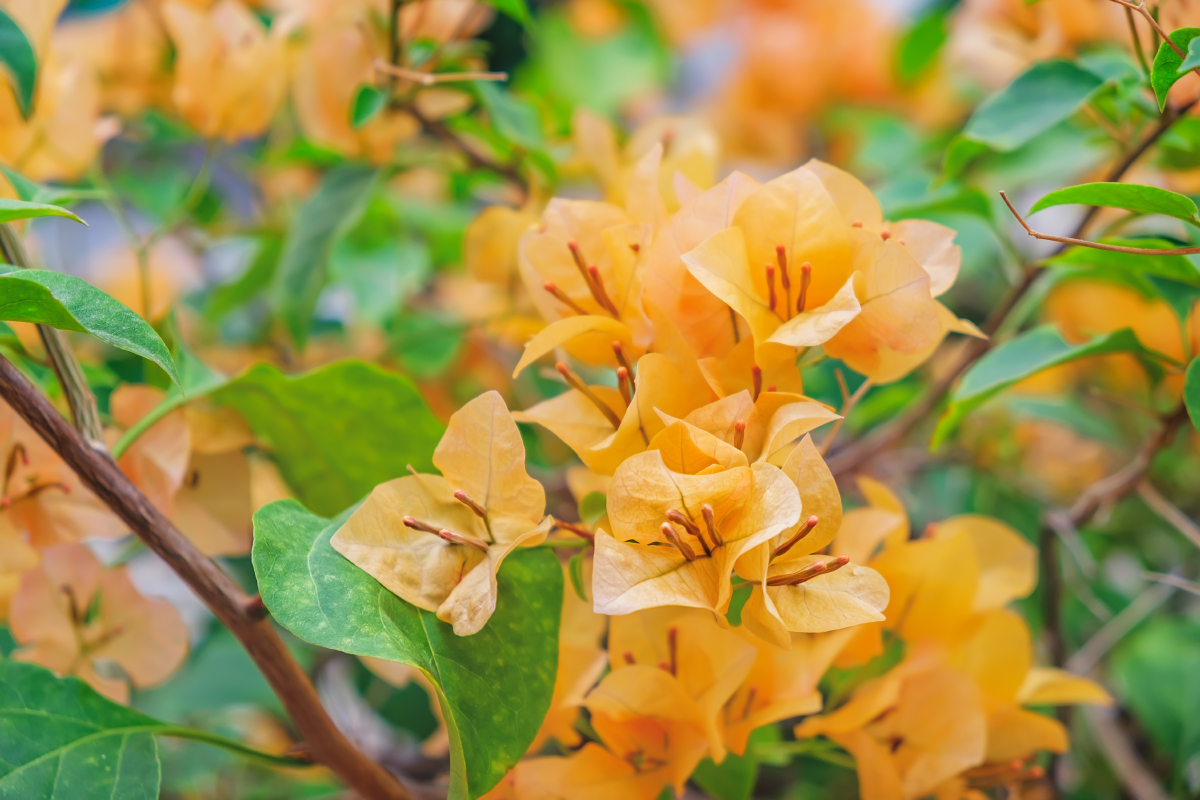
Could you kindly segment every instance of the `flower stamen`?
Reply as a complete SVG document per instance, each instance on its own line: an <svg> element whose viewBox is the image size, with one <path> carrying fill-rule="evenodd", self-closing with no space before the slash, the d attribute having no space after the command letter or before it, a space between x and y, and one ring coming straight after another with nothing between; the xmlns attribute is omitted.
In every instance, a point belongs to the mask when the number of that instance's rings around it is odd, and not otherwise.
<svg viewBox="0 0 1200 800"><path fill-rule="evenodd" d="M767 586L777 586L798 585L806 582L823 574L831 573L847 565L850 561L849 557L842 555L828 562L816 562L794 573L776 576L768 579Z"/></svg>
<svg viewBox="0 0 1200 800"><path fill-rule="evenodd" d="M444 528L440 528L410 516L405 516L402 521L406 527L439 536L443 540L453 544L459 544L472 547L486 554L488 550L488 543L475 537L454 532Z"/></svg>
<svg viewBox="0 0 1200 800"><path fill-rule="evenodd" d="M598 408L615 430L620 427L621 420L613 410L606 404L584 383L582 379L563 362L557 362L555 368L570 386L582 394Z"/></svg>
<svg viewBox="0 0 1200 800"><path fill-rule="evenodd" d="M619 318L619 313L617 309L606 291L597 266L593 265L586 268L591 279L590 285L594 296L598 304L615 318Z"/></svg>
<svg viewBox="0 0 1200 800"><path fill-rule="evenodd" d="M734 440L733 444L736 449L741 450L744 442L746 426L745 420L738 419L734 425Z"/></svg>
<svg viewBox="0 0 1200 800"><path fill-rule="evenodd" d="M811 515L800 529L790 539L776 547L772 554L772 558L780 556L787 552L810 533L820 521L818 515Z"/></svg>
<svg viewBox="0 0 1200 800"><path fill-rule="evenodd" d="M487 511L475 501L464 491L460 489L454 492L455 499L467 506L479 517L486 520L487 516Z"/></svg>
<svg viewBox="0 0 1200 800"><path fill-rule="evenodd" d="M550 281L546 281L543 286L544 290L560 302L568 307L577 314L585 317L589 313L557 287L555 283Z"/></svg>
<svg viewBox="0 0 1200 800"><path fill-rule="evenodd" d="M769 264L765 267L768 290L768 300L769 308L774 311L777 303L777 299L775 285L775 266Z"/></svg>
<svg viewBox="0 0 1200 800"><path fill-rule="evenodd" d="M669 521L681 526L690 534L698 539L707 556L711 556L712 551L707 541L703 536L699 527L686 516L677 510L671 509L666 512L666 516Z"/></svg>
<svg viewBox="0 0 1200 800"><path fill-rule="evenodd" d="M715 512L710 504L704 503L701 508L701 512L710 536L714 544L714 548L724 546L724 541L715 522Z"/></svg>
<svg viewBox="0 0 1200 800"><path fill-rule="evenodd" d="M661 531L671 545L675 547L689 562L695 561L697 557L690 547L680 539L678 535L670 523L664 522L661 527Z"/></svg>
<svg viewBox="0 0 1200 800"><path fill-rule="evenodd" d="M786 250L784 246L778 245L776 248L776 256L780 272L781 282L785 292L786 300L786 313L789 319L791 315L791 283L788 271L788 263Z"/></svg>
<svg viewBox="0 0 1200 800"><path fill-rule="evenodd" d="M618 384L618 388L627 409L632 404L632 395L630 389L630 384L628 370L622 366L617 369L616 373Z"/></svg>
<svg viewBox="0 0 1200 800"><path fill-rule="evenodd" d="M630 376L633 374L632 368L625 356L622 343L620 341L614 340L611 346L619 366L624 368Z"/></svg>
<svg viewBox="0 0 1200 800"><path fill-rule="evenodd" d="M763 384L762 373L761 367L756 364L751 366L753 386L753 400L756 402L761 392Z"/></svg>
<svg viewBox="0 0 1200 800"><path fill-rule="evenodd" d="M807 294L811 282L812 264L806 261L801 265L801 285L797 307L797 313L803 313L805 309Z"/></svg>

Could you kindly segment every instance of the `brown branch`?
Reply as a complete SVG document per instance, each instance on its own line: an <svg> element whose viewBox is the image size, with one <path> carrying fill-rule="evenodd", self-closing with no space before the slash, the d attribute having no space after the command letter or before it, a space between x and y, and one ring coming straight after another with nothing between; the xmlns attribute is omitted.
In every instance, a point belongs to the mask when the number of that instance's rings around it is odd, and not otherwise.
<svg viewBox="0 0 1200 800"><path fill-rule="evenodd" d="M440 121L425 117L413 104L406 109L421 125L424 129L437 138L450 145L462 153L473 168L489 170L503 177L525 192L529 191L527 181L517 168L511 164L498 162L481 153L469 142Z"/></svg>
<svg viewBox="0 0 1200 800"><path fill-rule="evenodd" d="M185 536L131 484L108 455L91 448L12 363L0 355L0 396L55 450L89 488L187 583L219 620L237 637L275 692L314 759L329 768L366 800L412 800L413 795L385 770L358 751L332 723L307 675L289 652L270 622L257 613L256 604Z"/></svg>
<svg viewBox="0 0 1200 800"><path fill-rule="evenodd" d="M76 429L92 447L104 449L103 430L95 398L76 358L69 348L64 333L50 326L40 324L36 326L44 348L69 406ZM19 237L10 224L4 222L0 227L0 254L7 263L19 268L29 268L28 258Z"/></svg>
<svg viewBox="0 0 1200 800"><path fill-rule="evenodd" d="M964 343L956 358L919 398L907 407L904 412L886 424L877 427L860 439L835 450L827 461L834 476L841 476L859 469L879 452L895 444L936 409L963 373L996 344L993 338L985 340L971 339ZM1177 108L1168 107L1155 129L1133 150L1111 169L1105 177L1105 182L1119 182L1133 165L1180 119L1196 105L1198 99ZM984 333L991 337L999 330L1008 316L1033 286L1042 269L1033 268L1026 270L1021 282L1004 297L983 326ZM1092 206L1072 233L1072 238L1082 237L1100 208ZM1066 249L1064 245L1052 255L1057 255Z"/></svg>

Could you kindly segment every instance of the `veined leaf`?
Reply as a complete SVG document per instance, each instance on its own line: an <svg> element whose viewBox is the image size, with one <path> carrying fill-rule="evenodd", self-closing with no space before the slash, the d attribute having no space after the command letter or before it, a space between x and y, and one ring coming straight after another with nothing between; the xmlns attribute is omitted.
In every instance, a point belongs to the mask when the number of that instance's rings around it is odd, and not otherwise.
<svg viewBox="0 0 1200 800"><path fill-rule="evenodd" d="M1194 223L1198 212L1195 202L1183 195L1153 186L1104 182L1076 185L1052 192L1038 200L1030 210L1031 214L1049 207L1073 204L1119 208L1139 214L1159 214Z"/></svg>
<svg viewBox="0 0 1200 800"><path fill-rule="evenodd" d="M12 78L20 112L24 118L28 119L32 112L33 97L36 86L38 66L35 52L26 34L7 12L0 10L0 60L8 69Z"/></svg>
<svg viewBox="0 0 1200 800"><path fill-rule="evenodd" d="M1200 270L1187 256L1175 255L1155 256L1124 253L1085 247L1074 247L1050 261L1051 265L1085 266L1115 273L1131 273L1152 275L1200 287ZM1160 239L1137 239L1112 238L1101 240L1105 243L1151 249L1168 249L1178 247L1175 243Z"/></svg>
<svg viewBox="0 0 1200 800"><path fill-rule="evenodd" d="M1189 365L1186 373L1184 393L1184 401L1190 418L1194 426L1200 432L1200 359L1193 359Z"/></svg>
<svg viewBox="0 0 1200 800"><path fill-rule="evenodd" d="M332 521L312 515L294 501L281 501L262 508L255 516L253 562L263 600L278 622L305 641L340 651L407 663L420 668L437 687L451 742L450 800L473 800L491 789L521 757L537 732L550 705L557 668L557 642L563 588L561 567L549 548L520 549L505 560L499 574L498 608L482 631L468 637L455 636L450 625L398 598L332 548L329 541L351 511Z"/></svg>
<svg viewBox="0 0 1200 800"><path fill-rule="evenodd" d="M1159 104L1160 110L1165 109L1169 91L1176 82L1181 79L1186 70L1181 70L1184 60L1167 41L1163 41L1160 46L1151 70L1151 84ZM1168 35L1171 41L1187 54L1191 52L1191 43L1200 33L1200 28L1188 27L1175 30Z"/></svg>
<svg viewBox="0 0 1200 800"><path fill-rule="evenodd" d="M379 174L374 168L361 165L346 165L329 171L316 191L299 210L287 233L275 276L276 297L281 315L297 345L303 347L306 342L313 311L320 293L325 284L329 258L336 238L357 219L363 210Z"/></svg>
<svg viewBox="0 0 1200 800"><path fill-rule="evenodd" d="M88 333L113 346L141 356L157 364L178 384L179 376L169 351L153 328L137 314L104 292L77 277L47 270L14 269L0 273L0 320L38 323L64 330Z"/></svg>
<svg viewBox="0 0 1200 800"><path fill-rule="evenodd" d="M279 766L304 766L302 761L263 754L207 732L170 725L104 698L83 681L73 677L59 678L40 665L0 658L0 800L154 800L159 797L160 771L156 735L184 738L206 743Z"/></svg>
<svg viewBox="0 0 1200 800"><path fill-rule="evenodd" d="M1043 370L1083 358L1123 352L1140 356L1149 363L1171 361L1167 357L1145 348L1131 330L1127 328L1097 337L1087 342L1073 345L1066 342L1051 324L1024 333L990 351L968 370L951 396L950 404L940 420L934 435L933 446L937 447L947 439L966 415L1012 385Z"/></svg>
<svg viewBox="0 0 1200 800"><path fill-rule="evenodd" d="M53 205L42 203L0 198L0 223L4 223L39 217L54 216L68 218L85 225L86 222L69 210Z"/></svg>
<svg viewBox="0 0 1200 800"><path fill-rule="evenodd" d="M257 364L213 394L215 401L237 409L246 419L258 438L271 447L277 458L284 479L306 506L322 514L335 514L363 498L376 484L404 475L409 464L421 471L432 471L432 454L445 428L433 415L410 379L363 362L344 360L298 376L290 376L267 364Z"/></svg>
<svg viewBox="0 0 1200 800"><path fill-rule="evenodd" d="M99 190L79 188L47 186L30 180L9 166L0 164L0 171L16 192L20 200L35 203L41 203L59 206L69 203L91 199L103 199L106 195Z"/></svg>
<svg viewBox="0 0 1200 800"><path fill-rule="evenodd" d="M968 121L962 132L947 149L943 170L951 176L961 171L973 158L989 149L1000 152L1012 152L1069 117L1092 98L1106 83L1104 78L1070 61L1058 59L1036 63L1004 88L980 104Z"/></svg>

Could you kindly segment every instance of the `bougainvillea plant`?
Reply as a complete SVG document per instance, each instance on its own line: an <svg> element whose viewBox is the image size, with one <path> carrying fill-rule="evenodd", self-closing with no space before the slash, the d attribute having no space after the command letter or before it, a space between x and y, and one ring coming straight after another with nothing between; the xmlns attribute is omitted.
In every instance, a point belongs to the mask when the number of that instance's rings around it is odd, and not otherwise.
<svg viewBox="0 0 1200 800"><path fill-rule="evenodd" d="M647 0L0 0L0 799L311 798L514 800L1135 798L1157 800L1200 793L1200 437L1200 213L1192 196L1200 191L1200 10L1186 0L966 0L934 3Z"/></svg>

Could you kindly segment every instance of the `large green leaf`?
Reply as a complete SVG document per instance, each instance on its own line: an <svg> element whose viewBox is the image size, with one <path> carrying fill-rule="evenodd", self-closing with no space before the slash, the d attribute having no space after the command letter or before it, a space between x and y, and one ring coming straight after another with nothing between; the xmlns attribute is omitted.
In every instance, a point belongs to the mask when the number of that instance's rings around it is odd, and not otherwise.
<svg viewBox="0 0 1200 800"><path fill-rule="evenodd" d="M15 94L21 114L28 119L32 111L33 97L37 80L38 66L35 52L26 34L7 12L0 10L0 60L8 69L14 85Z"/></svg>
<svg viewBox="0 0 1200 800"><path fill-rule="evenodd" d="M333 515L365 497L375 485L405 474L407 464L424 471L432 471L432 453L444 429L428 408L410 379L363 362L344 360L299 376L290 376L267 364L256 365L213 394L217 402L234 407L246 418L258 438L272 448L284 478L304 504L318 513Z"/></svg>
<svg viewBox="0 0 1200 800"><path fill-rule="evenodd" d="M1044 370L1079 359L1122 352L1143 356L1148 366L1169 359L1145 348L1130 329L1126 328L1074 345L1065 341L1053 325L1046 325L1027 332L993 349L968 370L951 396L950 405L938 423L933 442L935 447L943 443L967 414L1007 388L1024 379Z"/></svg>
<svg viewBox="0 0 1200 800"><path fill-rule="evenodd" d="M320 293L325 284L329 258L338 235L350 227L362 212L380 174L373 168L361 165L345 165L329 171L316 191L299 210L287 233L275 276L276 297L281 315L296 343L302 347L306 343L312 316Z"/></svg>
<svg viewBox="0 0 1200 800"><path fill-rule="evenodd" d="M0 274L0 320L39 323L63 330L88 333L113 346L141 356L157 364L178 384L179 376L169 351L154 329L141 317L112 297L80 278L52 271L27 269L14 269Z"/></svg>
<svg viewBox="0 0 1200 800"><path fill-rule="evenodd" d="M780 740L778 728L772 725L759 728L751 733L745 754L740 756L730 752L720 764L715 763L709 758L702 759L692 776L692 780L714 800L748 800L752 795L759 771L759 761L756 751L759 746L775 743Z"/></svg>
<svg viewBox="0 0 1200 800"><path fill-rule="evenodd" d="M262 508L254 517L253 562L263 600L278 622L305 641L336 650L411 664L425 672L438 688L451 742L450 800L478 797L495 785L523 754L535 736L549 707L556 675L558 630L563 588L562 570L549 548L523 549L507 557L499 574L499 597L496 611L481 632L461 638L435 616L398 598L332 548L329 540L351 512L331 521L312 515L294 501L281 501Z"/></svg>
<svg viewBox="0 0 1200 800"><path fill-rule="evenodd" d="M1116 275L1125 274L1143 274L1152 275L1195 286L1200 286L1200 271L1188 257L1177 255L1155 256L1124 253L1085 247L1074 247L1049 262L1057 266L1090 267ZM1110 238L1101 240L1105 243L1149 249L1172 249L1179 245L1163 239L1138 239Z"/></svg>
<svg viewBox="0 0 1200 800"><path fill-rule="evenodd" d="M1163 41L1155 58L1151 72L1151 84L1161 109L1165 109L1170 88L1187 73L1180 69L1184 61L1169 42ZM1190 42L1200 35L1200 28L1189 27L1175 30L1169 34L1170 39L1185 53L1190 53Z"/></svg>
<svg viewBox="0 0 1200 800"><path fill-rule="evenodd" d="M1071 116L1094 96L1106 83L1104 77L1067 60L1050 60L1036 63L1005 87L978 106L961 133L946 150L944 171L952 175L958 172L977 155L988 150L1011 152Z"/></svg>
<svg viewBox="0 0 1200 800"><path fill-rule="evenodd" d="M901 39L896 47L895 66L897 76L903 85L911 85L926 74L936 63L943 46L948 38L948 16L953 6L947 3L939 3L918 18Z"/></svg>
<svg viewBox="0 0 1200 800"><path fill-rule="evenodd" d="M302 767L304 762L261 753L204 731L170 725L102 697L85 682L73 677L59 678L40 665L0 658L0 800L153 800L159 796L160 768L155 734L203 742L279 766Z"/></svg>
<svg viewBox="0 0 1200 800"><path fill-rule="evenodd" d="M160 769L154 731L163 725L151 718L102 697L82 681L72 678L60 680L44 668L18 661L0 660L0 797L4 800L94 800L117 798L132 800L153 800L158 797Z"/></svg>
<svg viewBox="0 0 1200 800"><path fill-rule="evenodd" d="M1194 426L1200 431L1200 359L1195 359L1189 364L1186 374L1184 394L1184 401L1189 415Z"/></svg>
<svg viewBox="0 0 1200 800"><path fill-rule="evenodd" d="M1033 213L1048 207L1071 204L1120 208L1139 214L1158 214L1172 217L1189 222L1196 222L1197 206L1189 197L1153 186L1107 182L1099 182L1078 185L1051 192L1036 202L1029 212Z"/></svg>

